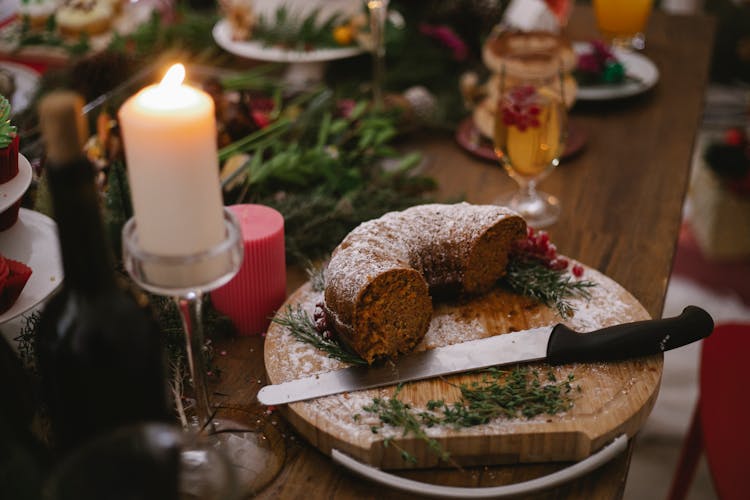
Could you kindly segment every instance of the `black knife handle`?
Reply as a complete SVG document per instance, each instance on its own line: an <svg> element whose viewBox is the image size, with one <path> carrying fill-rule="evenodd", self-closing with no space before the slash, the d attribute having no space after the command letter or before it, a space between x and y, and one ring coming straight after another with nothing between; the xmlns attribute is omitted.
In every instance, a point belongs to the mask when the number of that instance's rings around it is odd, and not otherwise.
<svg viewBox="0 0 750 500"><path fill-rule="evenodd" d="M561 364L573 362L586 362L618 360L654 354L686 345L706 337L712 332L714 325L712 318L705 310L695 306L687 306L679 316L664 319L640 321L612 326L588 333L579 333L562 324L556 325L551 333L547 349L547 361L552 364Z"/></svg>

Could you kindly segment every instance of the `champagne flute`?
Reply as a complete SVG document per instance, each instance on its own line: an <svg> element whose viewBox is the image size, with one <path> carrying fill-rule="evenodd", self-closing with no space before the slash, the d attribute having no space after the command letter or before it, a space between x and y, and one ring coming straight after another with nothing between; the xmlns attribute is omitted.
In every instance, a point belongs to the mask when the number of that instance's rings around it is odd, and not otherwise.
<svg viewBox="0 0 750 500"><path fill-rule="evenodd" d="M522 215L530 226L539 228L551 225L557 220L560 210L559 200L554 196L538 191L535 186L558 165L565 142L567 118L560 64L551 53L526 53L509 54L502 68L498 106L495 119L494 142L496 156L511 178L515 180L519 187L517 191L501 195L494 203L510 207Z"/></svg>

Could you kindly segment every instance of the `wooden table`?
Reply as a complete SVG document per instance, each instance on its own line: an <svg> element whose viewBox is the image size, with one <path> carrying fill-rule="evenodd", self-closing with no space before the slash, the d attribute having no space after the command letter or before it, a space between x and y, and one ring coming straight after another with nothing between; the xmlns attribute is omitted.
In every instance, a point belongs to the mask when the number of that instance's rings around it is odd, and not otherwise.
<svg viewBox="0 0 750 500"><path fill-rule="evenodd" d="M714 20L703 15L674 17L656 11L649 22L645 55L655 62L661 74L658 84L650 93L620 102L577 104L570 117L589 135L585 152L561 165L540 187L562 199L562 212L559 222L548 230L561 251L605 273L627 288L655 318L661 315L676 245L693 146L701 116L714 30ZM282 472L259 496L263 498L413 498L354 477L312 447L291 438L282 420L275 422L286 436L287 457ZM430 161L427 173L440 181L440 197L464 196L469 202L488 203L500 192L515 187L501 168L472 157L458 148L451 136L424 136L410 139L406 147L423 151ZM215 399L222 404L258 411L255 394L264 381L262 338L244 338L219 343L229 352L218 360L224 374ZM567 464L524 465L487 467L464 470L427 470L403 472L404 476L421 481L460 486L488 486L518 482L551 473ZM620 498L624 489L632 448L632 440L628 452L591 474L540 495L537 498ZM568 28L572 39L589 39L597 36L591 10L577 5ZM298 270L291 270L289 280L290 292L306 279Z"/></svg>

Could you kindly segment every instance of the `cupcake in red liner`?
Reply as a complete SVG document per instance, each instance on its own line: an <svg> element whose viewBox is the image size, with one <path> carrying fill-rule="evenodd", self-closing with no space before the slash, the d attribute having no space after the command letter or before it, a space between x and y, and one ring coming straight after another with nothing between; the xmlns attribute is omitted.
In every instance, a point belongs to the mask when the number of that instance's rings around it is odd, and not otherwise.
<svg viewBox="0 0 750 500"><path fill-rule="evenodd" d="M7 260L0 254L0 290L4 290L6 283L10 273L10 269Z"/></svg>
<svg viewBox="0 0 750 500"><path fill-rule="evenodd" d="M8 182L14 178L19 172L18 162L19 152L19 138L16 131L16 127L10 124L11 105L5 97L0 96L0 184ZM0 232L9 228L17 221L21 202L19 201L0 213Z"/></svg>
<svg viewBox="0 0 750 500"><path fill-rule="evenodd" d="M0 314L4 313L16 302L32 273L32 269L20 262L10 259L5 258L0 254ZM7 269L6 278L2 279L3 268Z"/></svg>
<svg viewBox="0 0 750 500"><path fill-rule="evenodd" d="M19 150L19 137L16 135L6 147L0 147L0 184L5 183L13 179L19 172L18 162ZM0 138L0 146L2 146L3 142Z"/></svg>
<svg viewBox="0 0 750 500"><path fill-rule="evenodd" d="M19 138L16 131L16 127L10 124L11 105L5 97L0 96L0 184L8 182L18 174L18 162Z"/></svg>

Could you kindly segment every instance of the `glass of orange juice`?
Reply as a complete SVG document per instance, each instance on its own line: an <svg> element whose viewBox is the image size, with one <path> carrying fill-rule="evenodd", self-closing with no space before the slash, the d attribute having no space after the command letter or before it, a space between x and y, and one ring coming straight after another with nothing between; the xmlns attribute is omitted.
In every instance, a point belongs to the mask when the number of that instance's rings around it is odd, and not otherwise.
<svg viewBox="0 0 750 500"><path fill-rule="evenodd" d="M645 28L652 9L653 0L593 0L593 6L598 27L603 36L614 45L629 48L634 48L640 50L645 47Z"/></svg>
<svg viewBox="0 0 750 500"><path fill-rule="evenodd" d="M557 220L560 210L558 198L535 189L537 184L557 166L565 143L567 116L559 61L554 54L544 53L523 52L518 54L509 53L506 57L500 77L499 101L495 116L494 143L496 156L509 175L518 184L519 190L499 196L495 203L509 207L522 215L530 226L537 228L548 226Z"/></svg>

